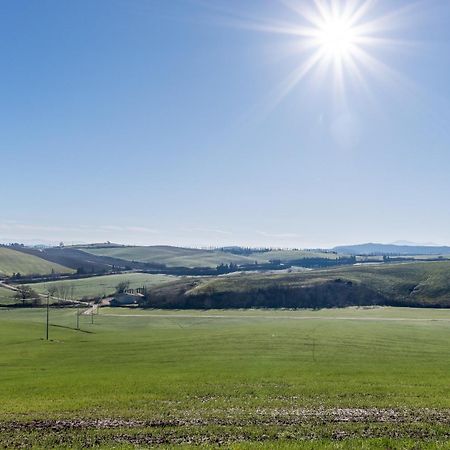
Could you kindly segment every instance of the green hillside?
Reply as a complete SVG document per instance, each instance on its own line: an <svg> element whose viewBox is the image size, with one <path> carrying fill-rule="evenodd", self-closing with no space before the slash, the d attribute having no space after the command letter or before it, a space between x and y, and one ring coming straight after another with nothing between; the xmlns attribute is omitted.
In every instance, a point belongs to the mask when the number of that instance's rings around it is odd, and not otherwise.
<svg viewBox="0 0 450 450"><path fill-rule="evenodd" d="M304 250L273 250L266 252L255 252L248 256L252 262L256 260L259 263L267 263L274 260L278 260L283 263L285 263L304 259L317 258L336 259L340 256L343 256L332 252L327 252Z"/></svg>
<svg viewBox="0 0 450 450"><path fill-rule="evenodd" d="M5 288L0 285L0 305L5 305L13 303L15 303L14 294L12 290Z"/></svg>
<svg viewBox="0 0 450 450"><path fill-rule="evenodd" d="M252 307L256 306L275 307L301 307L348 306L352 304L368 305L379 304L450 307L450 261L441 262L389 264L353 266L342 266L338 268L289 273L243 273L211 278L199 278L195 282L179 280L155 290L155 295L159 295L162 300L159 306L186 307Z"/></svg>
<svg viewBox="0 0 450 450"><path fill-rule="evenodd" d="M255 261L254 259L239 255L235 255L227 252L219 251L163 246L136 247L130 246L131 247L99 248L82 248L83 251L88 252L95 255L112 257L130 261L134 261L158 264L164 264L169 267L215 267L221 263L226 264L232 263L239 264L247 264Z"/></svg>
<svg viewBox="0 0 450 450"><path fill-rule="evenodd" d="M129 273L125 274L121 274L101 276L81 279L59 281L36 283L31 286L39 293L46 294L50 286L65 286L73 288L74 299L81 299L84 297L91 298L108 296L113 294L117 285L122 281L126 281L130 283L130 288L134 289L145 286L150 287L169 282L177 278L169 275L158 275L139 273Z"/></svg>
<svg viewBox="0 0 450 450"><path fill-rule="evenodd" d="M198 291L206 289L218 291L241 290L250 290L276 284L292 287L298 287L307 286L313 283L320 283L340 279L364 286L375 292L396 300L412 300L426 303L432 300L447 303L450 307L450 262L413 263L374 265L348 266L324 270L310 271L300 273L267 275L261 274L253 274L234 277L220 277L202 284Z"/></svg>
<svg viewBox="0 0 450 450"><path fill-rule="evenodd" d="M267 263L273 260L279 260L283 262L293 261L301 259L316 258L336 259L337 255L333 253L318 252L299 250L273 250L265 252L256 251L246 255L236 254L228 251L218 250L210 250L186 248L167 246L119 246L115 247L107 246L92 247L86 246L79 249L97 256L103 256L146 263L163 264L169 267L215 267L221 264L228 264L232 263L240 265L259 263Z"/></svg>
<svg viewBox="0 0 450 450"><path fill-rule="evenodd" d="M236 289L245 290L271 285L275 283L296 287L339 278L357 283L362 283L383 294L401 297L405 295L419 297L433 297L441 295L450 297L450 261L440 262L403 263L393 264L375 264L344 266L328 269L289 273L279 273L270 274L260 273L244 274L222 277L208 278L201 286L209 289L213 288L220 291L227 291Z"/></svg>
<svg viewBox="0 0 450 450"><path fill-rule="evenodd" d="M5 247L0 247L0 276L10 276L15 273L19 273L23 275L28 275L35 274L42 275L49 274L53 271L57 273L69 273L74 271L57 263L52 263L36 256L27 254Z"/></svg>

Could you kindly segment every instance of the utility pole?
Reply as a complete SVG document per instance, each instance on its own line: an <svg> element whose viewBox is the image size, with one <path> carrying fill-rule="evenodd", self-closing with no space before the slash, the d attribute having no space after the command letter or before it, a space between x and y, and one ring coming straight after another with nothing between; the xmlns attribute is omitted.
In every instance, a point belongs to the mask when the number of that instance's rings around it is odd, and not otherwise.
<svg viewBox="0 0 450 450"><path fill-rule="evenodd" d="M46 314L46 339L48 342L49 338L49 294L47 294Z"/></svg>
<svg viewBox="0 0 450 450"><path fill-rule="evenodd" d="M80 307L80 303L78 303L77 306L77 313L76 311L77 319L77 330L81 329L79 327L79 323L80 311L79 313Z"/></svg>

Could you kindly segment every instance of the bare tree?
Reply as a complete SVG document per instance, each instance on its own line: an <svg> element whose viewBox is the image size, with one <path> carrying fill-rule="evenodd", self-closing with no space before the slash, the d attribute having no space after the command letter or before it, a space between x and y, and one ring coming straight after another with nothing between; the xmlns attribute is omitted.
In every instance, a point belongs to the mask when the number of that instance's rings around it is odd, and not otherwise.
<svg viewBox="0 0 450 450"><path fill-rule="evenodd" d="M31 300L33 304L38 304L39 302L39 294L33 290L30 286L25 285L21 285L17 287L17 290L15 294L15 298L21 301L24 306L27 300Z"/></svg>

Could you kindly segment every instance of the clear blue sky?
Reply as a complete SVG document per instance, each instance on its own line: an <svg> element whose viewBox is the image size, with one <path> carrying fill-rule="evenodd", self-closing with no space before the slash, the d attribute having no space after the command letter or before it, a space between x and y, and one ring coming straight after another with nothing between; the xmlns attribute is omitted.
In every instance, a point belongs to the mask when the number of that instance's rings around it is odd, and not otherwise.
<svg viewBox="0 0 450 450"><path fill-rule="evenodd" d="M303 26L303 19L281 1L246 0L200 1L178 0L3 0L0 4L0 139L1 173L0 240L111 241L148 244L217 245L229 244L310 247L370 241L387 242L402 240L450 244L450 27L450 2L428 0L408 9L411 1L381 0L362 18L368 21L388 15L390 20L379 27L377 43L364 44L365 50L391 69L385 71L376 67L360 69L361 83L353 82L350 68L344 66L345 94L338 95L333 67L307 73L284 97L275 102L280 85L308 56L308 51L297 51L304 37L265 31L271 24L288 23ZM312 1L291 0L300 6L311 5Z"/></svg>

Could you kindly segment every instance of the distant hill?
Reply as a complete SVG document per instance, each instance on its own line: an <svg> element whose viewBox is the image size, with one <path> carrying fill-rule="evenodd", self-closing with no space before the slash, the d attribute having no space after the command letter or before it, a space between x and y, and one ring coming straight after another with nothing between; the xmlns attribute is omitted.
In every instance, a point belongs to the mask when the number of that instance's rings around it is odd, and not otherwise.
<svg viewBox="0 0 450 450"><path fill-rule="evenodd" d="M304 259L314 258L337 259L337 254L330 252L325 252L302 250L271 250L265 251L245 249L245 254L241 254L237 251L238 247L233 247L222 249L204 249L186 248L170 246L136 246L92 245L90 246L77 247L82 251L93 255L112 258L134 262L158 264L163 264L169 267L215 267L221 264L225 264L250 265L256 263L261 264L268 263L275 260L282 262L300 261Z"/></svg>
<svg viewBox="0 0 450 450"><path fill-rule="evenodd" d="M9 247L0 247L0 276L11 276L15 273L19 273L22 275L47 275L52 273L52 271L56 273L69 273L74 271L67 267L57 263L48 261L35 255L27 254Z"/></svg>
<svg viewBox="0 0 450 450"><path fill-rule="evenodd" d="M401 255L405 256L410 255L450 255L450 247L446 246L432 246L410 245L378 244L380 243L367 243L365 244L343 246L336 246L333 250L339 253L354 255Z"/></svg>
<svg viewBox="0 0 450 450"><path fill-rule="evenodd" d="M84 273L106 273L113 269L117 270L132 269L142 269L145 267L141 264L134 264L129 261L106 256L100 256L87 252L84 247L79 248L69 247L54 247L41 249L24 247L19 247L18 251L44 259L50 262L56 263L76 270L80 270Z"/></svg>
<svg viewBox="0 0 450 450"><path fill-rule="evenodd" d="M88 246L80 248L85 252L94 255L144 263L163 264L169 267L215 267L221 264L247 264L255 260L245 256L238 255L223 251L175 247L171 246L119 246L115 247L109 246L101 247Z"/></svg>

